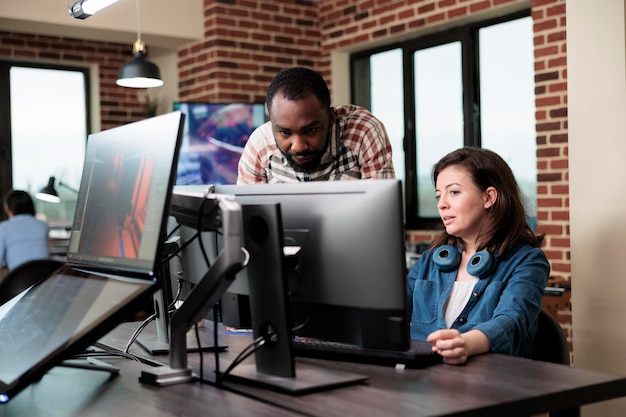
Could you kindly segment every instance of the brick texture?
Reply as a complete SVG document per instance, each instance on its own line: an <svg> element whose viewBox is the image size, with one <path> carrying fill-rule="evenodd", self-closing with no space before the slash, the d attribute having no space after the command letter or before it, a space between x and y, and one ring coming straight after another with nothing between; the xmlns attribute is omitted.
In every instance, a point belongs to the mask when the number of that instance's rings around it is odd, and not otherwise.
<svg viewBox="0 0 626 417"><path fill-rule="evenodd" d="M101 126L103 130L143 118L144 113L137 96L137 90L116 86L116 81L120 66L132 58L132 44L116 44L85 41L75 39L4 32L0 32L0 58L29 62L42 62L56 64L85 66L95 64L98 68L101 114Z"/></svg>

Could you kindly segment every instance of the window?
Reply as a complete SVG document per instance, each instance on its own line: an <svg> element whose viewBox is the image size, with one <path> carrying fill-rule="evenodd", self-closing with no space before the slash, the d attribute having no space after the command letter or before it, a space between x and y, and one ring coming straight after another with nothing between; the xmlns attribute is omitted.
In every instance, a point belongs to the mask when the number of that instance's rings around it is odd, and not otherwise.
<svg viewBox="0 0 626 417"><path fill-rule="evenodd" d="M351 57L352 85L352 101L369 109L385 124L393 146L396 176L404 182L405 214L406 226L410 229L434 229L439 223L431 174L433 165L446 153L463 146L477 146L492 149L501 155L510 165L526 198L528 214L536 218L536 149L534 93L533 40L532 20L527 11L491 21L483 22L370 51L361 52Z"/></svg>
<svg viewBox="0 0 626 417"><path fill-rule="evenodd" d="M2 190L3 195L9 188L26 190L33 196L37 214L54 226L69 227L73 219L77 194L74 190L79 188L88 128L87 97L88 74L86 70L66 67L49 68L18 63L0 62L0 82L4 91L0 97L2 121L8 121L0 132L0 145L2 149L3 164L0 170ZM56 180L55 186L61 199L59 204L45 202L35 199L34 195L47 184L52 175Z"/></svg>

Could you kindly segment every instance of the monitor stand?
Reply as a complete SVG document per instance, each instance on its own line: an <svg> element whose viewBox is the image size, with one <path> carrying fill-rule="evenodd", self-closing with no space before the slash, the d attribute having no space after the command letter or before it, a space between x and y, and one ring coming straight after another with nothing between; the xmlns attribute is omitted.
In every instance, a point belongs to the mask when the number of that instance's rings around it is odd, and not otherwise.
<svg viewBox="0 0 626 417"><path fill-rule="evenodd" d="M247 268L251 312L254 340L262 339L266 342L255 353L255 364L239 364L228 373L221 374L218 378L256 385L266 388L294 395L298 395L360 383L368 380L367 376L299 363L295 362L291 341L292 337L292 324L284 265L283 232L280 204L265 204L263 205L242 205L244 244L250 255L250 259Z"/></svg>
<svg viewBox="0 0 626 417"><path fill-rule="evenodd" d="M221 230L224 238L224 247L215 261L186 298L185 302L175 311L170 320L170 337L169 366L164 366L143 370L139 378L141 382L158 386L164 386L195 381L197 377L188 365L187 356L187 332L212 308L234 280L237 274L247 263L247 253L243 248L241 236L241 212L240 207L231 197L209 194L204 199L201 204L214 205L206 211L211 214L200 218L203 227L207 230Z"/></svg>
<svg viewBox="0 0 626 417"><path fill-rule="evenodd" d="M69 368L74 368L90 370L108 372L112 375L116 375L120 373L120 369L117 367L95 358L88 358L82 359L68 359L60 363L58 366Z"/></svg>
<svg viewBox="0 0 626 417"><path fill-rule="evenodd" d="M154 293L153 298L154 311L156 315L155 323L157 327L148 326L143 330L137 338L136 343L148 353L153 356L160 355L167 355L170 351L170 323L168 307L171 303L174 293L171 286L171 274L170 267L168 262L163 262L161 269L161 288ZM204 329L199 329L200 341L196 336L195 330L192 328L187 334L187 339L186 344L188 352L200 352L223 351L227 349L227 345L218 341L216 346L214 335L203 332ZM169 258L180 250L180 242L177 240L167 240L164 244L163 255L165 259ZM142 324L138 321L137 326Z"/></svg>
<svg viewBox="0 0 626 417"><path fill-rule="evenodd" d="M153 298L155 312L157 316L155 322L156 326L146 326L137 338L136 343L148 353L153 356L169 354L170 350L169 323L169 315L167 311L167 305L162 288L154 293ZM218 339L216 346L214 334L203 327L200 324L198 330L199 340L196 336L194 327L188 331L186 335L186 344L188 352L210 352L217 351L219 352L227 350L227 345ZM165 277L163 281L168 282L169 278ZM142 322L136 322L138 327Z"/></svg>

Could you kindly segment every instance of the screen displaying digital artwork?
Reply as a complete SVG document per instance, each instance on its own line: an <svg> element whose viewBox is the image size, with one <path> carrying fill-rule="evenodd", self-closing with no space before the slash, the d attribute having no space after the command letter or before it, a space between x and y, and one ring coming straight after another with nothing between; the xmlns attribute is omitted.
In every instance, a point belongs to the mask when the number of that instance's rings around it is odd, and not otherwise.
<svg viewBox="0 0 626 417"><path fill-rule="evenodd" d="M235 184L237 177L237 166L245 145L252 131L266 121L264 104L259 103L255 104L233 103L228 104L192 103L177 102L173 105L175 110L179 110L187 116L184 128L183 141L178 164L177 185L204 184Z"/></svg>

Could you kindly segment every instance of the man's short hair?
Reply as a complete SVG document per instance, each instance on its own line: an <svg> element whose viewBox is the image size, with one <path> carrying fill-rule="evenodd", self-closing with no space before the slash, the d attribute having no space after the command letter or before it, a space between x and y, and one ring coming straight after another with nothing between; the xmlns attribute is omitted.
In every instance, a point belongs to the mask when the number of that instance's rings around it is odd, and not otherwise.
<svg viewBox="0 0 626 417"><path fill-rule="evenodd" d="M310 69L302 67L291 67L283 70L277 74L270 84L266 97L266 104L269 113L274 96L279 92L286 98L291 101L296 101L307 97L312 94L315 95L323 107L330 108L330 93L327 84L320 74Z"/></svg>

